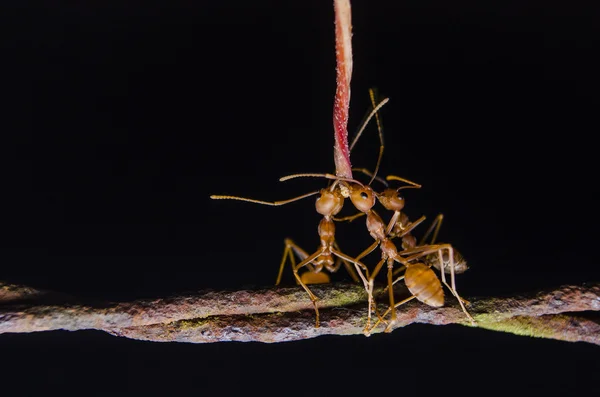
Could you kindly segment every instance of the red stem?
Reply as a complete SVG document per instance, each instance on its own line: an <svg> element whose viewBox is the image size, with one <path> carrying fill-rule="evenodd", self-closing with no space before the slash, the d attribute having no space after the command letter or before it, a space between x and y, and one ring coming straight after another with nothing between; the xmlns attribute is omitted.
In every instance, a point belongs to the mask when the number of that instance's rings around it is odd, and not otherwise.
<svg viewBox="0 0 600 397"><path fill-rule="evenodd" d="M349 0L334 0L335 20L336 52L336 79L337 85L334 103L333 115L335 146L334 147L334 158L336 169L336 175L345 178L352 178L352 173L350 159L350 153L348 145L348 133L347 129L349 112L350 90L350 83L352 71L351 23L351 12Z"/></svg>

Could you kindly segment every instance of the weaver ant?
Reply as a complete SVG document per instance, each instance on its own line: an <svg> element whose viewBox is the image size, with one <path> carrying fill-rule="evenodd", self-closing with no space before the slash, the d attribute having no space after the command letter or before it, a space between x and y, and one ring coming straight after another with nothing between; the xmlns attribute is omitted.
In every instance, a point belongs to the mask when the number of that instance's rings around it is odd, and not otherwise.
<svg viewBox="0 0 600 397"><path fill-rule="evenodd" d="M416 247L406 249L399 254L408 255L402 267L393 272L393 277L404 270L404 275L400 276L390 284L388 279L388 288L391 295L395 283L404 280L411 296L396 304L392 304L372 329L376 327L391 310L391 321L386 328L386 332L390 331L395 319L395 309L405 303L415 298L431 307L442 307L444 303L444 295L442 287L442 283L448 288L457 299L463 311L473 326L477 324L463 305L470 303L461 297L456 290L455 275L465 272L468 268L464 259L450 244L434 244L444 216L439 214ZM442 280L441 284L436 274L430 268L436 267L441 272ZM445 273L451 274L451 286L446 282ZM426 238L434 231L433 237L429 244L425 244ZM419 258L421 262L411 263Z"/></svg>
<svg viewBox="0 0 600 397"><path fill-rule="evenodd" d="M285 239L285 248L278 275L276 285L280 283L282 273L287 259L289 258L296 281L300 284L310 297L316 313L316 327L319 327L319 311L316 303L318 299L306 284L329 282L329 276L321 274L325 269L331 273L336 272L343 264L355 282L359 281L351 265L352 263L365 284L366 282L361 269L368 275L368 270L365 265L341 251L335 240L335 216L341 211L345 198L350 197L355 206L361 206L360 198L365 194L372 194L372 189L356 180L349 178L344 178L329 174L296 174L280 178L280 182L299 177L323 177L333 180L333 184L327 188L305 194L288 200L272 202L228 195L210 195L211 199L227 199L236 200L271 206L281 206L308 197L319 194L315 204L317 212L323 216L318 228L321 245L311 256L290 239ZM376 115L379 109L388 102L387 98L377 104L366 119L356 136L359 137L371 118ZM300 276L298 270L304 267L309 270ZM294 253L300 258L301 262L296 265ZM380 156L377 167L379 166Z"/></svg>

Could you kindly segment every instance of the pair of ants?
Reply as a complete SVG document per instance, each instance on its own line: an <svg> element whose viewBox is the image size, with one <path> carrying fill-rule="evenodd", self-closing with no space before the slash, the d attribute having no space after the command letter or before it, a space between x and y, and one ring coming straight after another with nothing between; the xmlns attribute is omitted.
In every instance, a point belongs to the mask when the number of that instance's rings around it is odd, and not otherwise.
<svg viewBox="0 0 600 397"><path fill-rule="evenodd" d="M460 254L449 244L435 244L443 218L440 213L418 244L412 233L413 229L425 220L424 216L413 222L402 212L406 203L399 191L409 188L422 188L418 184L392 174L384 179L377 177L384 147L382 131L378 111L388 102L388 98L376 103L374 90L369 90L373 107L350 146L351 151L370 120L376 117L380 141L380 153L374 173L364 169L352 169L371 177L369 183L364 184L355 179L339 177L332 174L298 174L282 177L280 181L303 177L320 177L333 181L328 187L287 200L271 202L235 196L213 195L211 199L229 199L273 206L280 206L318 194L316 201L316 211L323 216L318 228L320 247L310 255L290 239L285 239L285 247L276 282L279 286L285 265L289 259L296 282L309 294L316 313L316 327L319 327L320 319L316 296L307 285L330 282L329 276L325 271L335 274L343 265L356 283L362 281L368 296L368 316L364 331L367 336L382 322L387 324L385 331L390 332L396 320L396 308L415 298L431 307L441 307L444 303L443 283L457 299L463 311L472 325L476 323L464 306L467 302L460 297L456 289L455 276L467 270L466 263ZM355 258L342 252L335 239L335 222L349 221L365 215L367 230L375 241ZM387 268L387 288L389 299L389 307L383 315L378 314L374 296L374 281L385 264ZM396 304L394 295L394 284L403 280L412 295ZM379 246L382 257L372 271L360 261ZM348 197L358 213L344 218L336 218ZM373 208L377 201L387 210L393 213L387 225ZM374 191L371 184L376 180L387 186L381 193ZM394 189L390 187L387 181L399 181L407 184ZM379 320L372 326L372 314L375 310ZM441 271L441 283L431 266ZM402 249L398 250L395 239L399 239ZM433 236L429 244L425 241L433 232ZM446 280L446 274L450 274L450 286ZM297 264L294 254L301 260ZM300 274L302 267L308 270ZM389 313L391 319L386 320Z"/></svg>

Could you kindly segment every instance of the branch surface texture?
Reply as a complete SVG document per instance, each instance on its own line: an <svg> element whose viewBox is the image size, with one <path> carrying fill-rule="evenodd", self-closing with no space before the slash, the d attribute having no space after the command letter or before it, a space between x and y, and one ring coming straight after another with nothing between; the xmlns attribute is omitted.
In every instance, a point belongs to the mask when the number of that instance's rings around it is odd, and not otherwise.
<svg viewBox="0 0 600 397"><path fill-rule="evenodd" d="M165 298L107 303L82 303L65 296L0 282L0 333L24 333L55 330L101 330L117 336L149 341L203 343L232 341L281 342L300 340L325 335L347 335L362 334L367 315L367 298L362 286L345 284L330 284L311 287L320 298L321 326L316 329L313 306L301 287L294 287L233 291L208 291ZM469 310L480 328L522 335L568 341L580 341L600 345L600 283L579 285L569 285L536 293L507 297L472 298ZM470 326L456 301L449 299L447 305L441 308L433 308L414 300L400 307L394 329L415 323L438 325L455 324ZM381 325L372 332L382 332L385 326Z"/></svg>

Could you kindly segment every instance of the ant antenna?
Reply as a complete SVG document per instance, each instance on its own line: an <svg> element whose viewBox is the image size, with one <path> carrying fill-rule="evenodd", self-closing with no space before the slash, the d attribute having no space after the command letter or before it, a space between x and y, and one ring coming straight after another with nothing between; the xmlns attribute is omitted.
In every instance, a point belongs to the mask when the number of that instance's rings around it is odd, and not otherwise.
<svg viewBox="0 0 600 397"><path fill-rule="evenodd" d="M392 180L404 182L410 185L408 186L402 186L396 189L398 191L403 189L412 188L420 188L423 186L421 185L404 178L398 176L392 175L390 175L385 178L389 181L393 181Z"/></svg>
<svg viewBox="0 0 600 397"><path fill-rule="evenodd" d="M365 120L362 125L360 129L354 138L350 146L350 150L352 150L355 145L362 134L368 123L371 119L372 117L376 115L379 110L386 104L389 102L389 98L384 98L376 107L374 104L374 108Z"/></svg>
<svg viewBox="0 0 600 397"><path fill-rule="evenodd" d="M210 197L211 199L220 200L225 199L242 201L271 206L279 206L287 204L296 201L318 194L321 191L315 191L303 195L286 200L280 201L271 202L253 199L235 196L221 195L211 195Z"/></svg>
<svg viewBox="0 0 600 397"><path fill-rule="evenodd" d="M324 173L326 174L314 173L302 173L300 174L295 174L282 177L278 180L282 182L297 178L306 177L319 177L337 181L343 181L348 182L355 183L363 187L365 186L360 182L354 179L341 177L332 174Z"/></svg>
<svg viewBox="0 0 600 397"><path fill-rule="evenodd" d="M380 148L378 158L372 179L370 180L369 185L373 182L378 172L381 162L384 150L384 146L383 129L382 124L380 120L380 116L377 111L375 114L378 131L380 142ZM376 93L374 89L370 89L369 92L370 98L375 111L377 106L375 106L376 100Z"/></svg>
<svg viewBox="0 0 600 397"><path fill-rule="evenodd" d="M371 118L375 115L377 124L380 142L380 147L379 154L374 173L372 174L372 178L369 183L369 185L373 182L378 172L383 154L384 148L384 142L382 125L380 119L378 111L390 100L387 98L383 99L380 103L376 105L376 93L374 89L369 89L369 94L373 108L371 112L362 124L362 125L358 133L357 133L350 146L350 151L351 151L359 139Z"/></svg>
<svg viewBox="0 0 600 397"><path fill-rule="evenodd" d="M369 170L365 168L352 168L352 171L354 171L362 173L368 176L369 177L373 177L374 174ZM383 184L386 188L390 186L389 185L382 177L376 176L372 179L371 180L369 184L369 186L374 179Z"/></svg>
<svg viewBox="0 0 600 397"><path fill-rule="evenodd" d="M285 176L280 178L279 181L282 182L287 181L293 179L305 177L312 177L319 178L334 179L332 180L338 179L338 177L332 174L326 173L300 173L298 174L294 174Z"/></svg>

